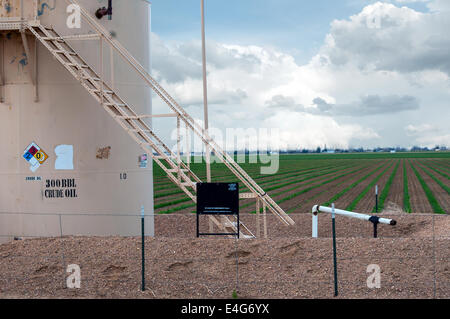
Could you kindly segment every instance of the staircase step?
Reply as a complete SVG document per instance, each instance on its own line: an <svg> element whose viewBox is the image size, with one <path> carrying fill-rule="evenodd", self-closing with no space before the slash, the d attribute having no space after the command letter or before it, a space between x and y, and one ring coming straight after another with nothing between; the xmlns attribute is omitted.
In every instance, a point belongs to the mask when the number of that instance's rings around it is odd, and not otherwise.
<svg viewBox="0 0 450 319"><path fill-rule="evenodd" d="M172 173L177 173L179 170L177 169L169 169L168 171ZM189 172L189 170L185 169L179 169L181 170L179 171L185 172Z"/></svg>
<svg viewBox="0 0 450 319"><path fill-rule="evenodd" d="M60 54L68 54L73 56L77 56L78 54L74 52L72 52L61 50L55 50L52 52Z"/></svg>
<svg viewBox="0 0 450 319"><path fill-rule="evenodd" d="M56 41L60 43L64 43L66 42L62 39L57 37L42 37L40 38L46 41Z"/></svg>
<svg viewBox="0 0 450 319"><path fill-rule="evenodd" d="M88 65L84 65L72 63L64 63L65 65L72 66L80 68L90 68Z"/></svg>
<svg viewBox="0 0 450 319"><path fill-rule="evenodd" d="M128 106L126 104L118 103L105 103L106 106L115 106L120 107L124 107Z"/></svg>

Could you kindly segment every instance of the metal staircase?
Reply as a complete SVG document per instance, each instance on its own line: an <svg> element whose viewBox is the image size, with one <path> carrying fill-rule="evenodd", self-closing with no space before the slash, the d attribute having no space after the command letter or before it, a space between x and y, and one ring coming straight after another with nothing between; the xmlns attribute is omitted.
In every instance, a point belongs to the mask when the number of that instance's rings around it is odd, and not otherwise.
<svg viewBox="0 0 450 319"><path fill-rule="evenodd" d="M175 155L168 146L158 137L145 120L159 115L142 115L136 114L129 104L120 97L92 67L70 46L66 40L76 37L83 38L91 38L95 36L109 44L141 77L151 88L169 107L177 118L177 126L182 121L188 129L198 136L249 190L248 194L241 194L241 198L255 198L257 202L257 213L259 217L259 206L261 202L265 216L266 208L280 219L285 225L291 225L295 223L256 182L235 162L233 158L222 149L208 134L148 73L143 66L88 13L80 6L82 16L94 30L95 34L72 36L60 36L52 27L44 26L37 22L22 22L22 28L27 28L48 50L104 108L147 154L151 154L154 161L162 168L169 178L189 196L196 203L196 183L202 182L191 169L181 159L179 152ZM211 215L212 222L221 230L231 229L236 232L236 224L226 218L219 220ZM251 231L241 223L241 237L254 237ZM75 0L66 0L67 2L78 5Z"/></svg>

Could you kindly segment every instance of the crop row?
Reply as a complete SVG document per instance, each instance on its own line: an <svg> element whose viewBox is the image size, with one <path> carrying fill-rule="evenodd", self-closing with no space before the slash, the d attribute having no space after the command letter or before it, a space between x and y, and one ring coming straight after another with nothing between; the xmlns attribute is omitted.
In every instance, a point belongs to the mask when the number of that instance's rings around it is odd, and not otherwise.
<svg viewBox="0 0 450 319"><path fill-rule="evenodd" d="M423 164L437 173L447 179L450 180L450 176L440 170L441 169L443 168L441 166L440 169L437 169L433 164L433 166L429 164L427 164L421 163Z"/></svg>
<svg viewBox="0 0 450 319"><path fill-rule="evenodd" d="M423 189L430 204L434 212L434 213L445 214L445 212L440 205L431 190L417 170L412 164L410 161L410 165Z"/></svg>
<svg viewBox="0 0 450 319"><path fill-rule="evenodd" d="M434 175L422 164L421 166L419 163L419 165L425 173L433 179L437 184L441 186L442 190L443 188L450 196L450 187L449 187L443 183Z"/></svg>
<svg viewBox="0 0 450 319"><path fill-rule="evenodd" d="M366 187L345 209L351 211L355 209L356 206L359 202L369 191L371 189L375 186L378 181L392 165L392 163L382 171L370 184L366 186Z"/></svg>
<svg viewBox="0 0 450 319"><path fill-rule="evenodd" d="M352 189L368 178L376 172L380 170L382 167L386 165L386 163L384 163L379 166L373 170L344 189L338 193L334 195L331 199L323 204L323 206L329 206L340 198Z"/></svg>
<svg viewBox="0 0 450 319"><path fill-rule="evenodd" d="M333 177L327 179L327 177L317 180L316 181L316 182L322 180L326 179L326 180L318 184L311 186L305 188L297 192L291 194L276 201L279 204L292 199L296 197L306 193L312 190L320 187L335 181L343 177L350 175L363 169L367 167L369 165L364 165L366 166L359 167L355 169ZM289 210L288 209L288 213L291 213L293 210L298 208L299 207L295 207ZM276 196L281 194L285 192L282 192L277 194L273 194L273 196ZM305 184L303 185L305 186L314 182L310 182ZM251 205L252 203L245 205L244 207ZM341 183L344 182L343 180Z"/></svg>
<svg viewBox="0 0 450 319"><path fill-rule="evenodd" d="M389 193L390 188L397 173L400 162L401 161L398 161L395 167L385 185L379 197L378 206L378 211L382 211L384 207L384 203ZM377 207L375 206L372 211L375 213L377 212Z"/></svg>
<svg viewBox="0 0 450 319"><path fill-rule="evenodd" d="M321 178L309 181L312 178L305 179L306 183L301 186L305 186L325 180L325 181L316 185L308 187L300 191L290 195L277 201L277 203L281 203L287 200L291 199L312 189L316 188L333 181L340 177L345 176L352 173L356 171L361 168L357 169L349 172L347 172L341 175L330 177L323 174L317 176L321 176ZM298 188L297 184L296 186L283 190L283 191L271 194L272 198L286 193L294 190ZM334 173L338 173L348 168L349 167L345 167L331 172L327 175ZM240 207L243 208L248 207L254 203L247 203ZM272 189L268 189L269 191Z"/></svg>
<svg viewBox="0 0 450 319"><path fill-rule="evenodd" d="M345 183L354 178L354 176L351 176L347 178L342 180L342 181L332 186L332 188L327 188L320 192L310 197L305 201L300 204L299 205L298 207L294 207L290 209L286 212L290 213L294 212L293 211L306 205L325 193L331 192L332 190L340 186ZM366 165L359 169L359 171L368 167L370 165Z"/></svg>
<svg viewBox="0 0 450 319"><path fill-rule="evenodd" d="M403 210L408 213L411 213L411 208L409 191L408 186L408 178L406 164L406 160L403 160Z"/></svg>

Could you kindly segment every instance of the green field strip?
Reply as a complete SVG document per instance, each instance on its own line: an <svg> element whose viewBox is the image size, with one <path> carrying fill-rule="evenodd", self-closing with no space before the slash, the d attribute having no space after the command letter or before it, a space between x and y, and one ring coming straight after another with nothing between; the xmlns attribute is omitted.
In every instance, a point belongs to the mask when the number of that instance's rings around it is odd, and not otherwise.
<svg viewBox="0 0 450 319"><path fill-rule="evenodd" d="M424 165L437 173L447 179L450 180L450 176L439 170L442 168L439 169L434 166L429 165L422 163Z"/></svg>
<svg viewBox="0 0 450 319"><path fill-rule="evenodd" d="M359 167L358 169L336 176L319 184L315 185L289 195L279 200L278 203L281 203L294 198L298 196L308 192L314 189L330 183L339 179L343 177L353 173L361 169Z"/></svg>
<svg viewBox="0 0 450 319"><path fill-rule="evenodd" d="M294 170L290 170L285 172L278 173L275 175L277 180L285 178L299 175L299 173L307 171L312 171L320 169L324 169L328 167L336 167L336 165L330 165L325 165ZM154 188L154 191L158 191L168 189L178 189L178 186L174 184L169 179L164 184L168 186L158 187ZM226 178L232 177L236 178L235 175L230 172L230 174L219 178L213 178L213 181L216 182ZM260 175L253 179L257 181L264 179L268 179L272 176L264 175ZM155 194L157 198L171 195L176 194L175 191L171 191L169 195L160 196L159 194ZM287 176L280 176L288 174L291 174ZM270 179L268 182L272 181L275 179ZM178 190L178 194L183 191ZM171 185L167 185L169 181Z"/></svg>
<svg viewBox="0 0 450 319"><path fill-rule="evenodd" d="M303 172L297 173L282 177L280 177L274 180L270 180L262 183L259 183L260 186L269 185L279 184L280 180L282 180L286 182L284 185L289 185L286 181L296 181L299 176L307 175L308 174L312 174L309 172L313 172L318 170L323 174L326 170L336 167L334 166L330 166L323 168L311 169ZM166 197L172 195L180 194L184 194L184 192L183 191L178 189L173 191L164 193L154 194L154 199ZM248 187L243 187L239 190L242 192L248 189L246 188ZM286 179L286 177L291 177L293 178ZM162 206L158 208L161 208L166 206ZM174 184L177 187L176 185Z"/></svg>
<svg viewBox="0 0 450 319"><path fill-rule="evenodd" d="M403 160L403 210L408 213L410 213L412 212L411 207L409 191L408 186L408 179L406 165L406 160Z"/></svg>
<svg viewBox="0 0 450 319"><path fill-rule="evenodd" d="M448 151L446 152L408 152L386 153L372 153L368 152L362 153L346 153L324 154L292 154L288 155L282 154L280 156L280 160L286 160L286 158L293 160L327 160L325 159L334 160L340 160L351 159L358 160L373 159L373 160L388 159L418 158L447 159L450 159L450 152Z"/></svg>
<svg viewBox="0 0 450 319"><path fill-rule="evenodd" d="M360 201L376 184L379 180L386 172L391 166L392 168L393 163L391 163L388 167L383 170L378 176L376 176L374 180L368 185L366 187L345 209L346 210L350 211L354 210L357 205Z"/></svg>
<svg viewBox="0 0 450 319"><path fill-rule="evenodd" d="M190 204L186 204L172 208L162 211L156 213L156 214L165 215L171 214L178 211L188 208L195 207L196 205L196 203L188 203Z"/></svg>
<svg viewBox="0 0 450 319"><path fill-rule="evenodd" d="M382 163L382 164L370 172L369 173L353 183L337 194L336 194L328 201L321 205L322 206L329 206L334 202L336 201L352 189L368 178L372 175L378 171L384 166L388 163Z"/></svg>
<svg viewBox="0 0 450 319"><path fill-rule="evenodd" d="M398 161L394 169L384 187L379 197L378 202L378 211L382 211L384 207L384 203L389 193L390 188L397 173L400 162L401 161ZM377 210L376 204L373 208L372 212L376 214Z"/></svg>
<svg viewBox="0 0 450 319"><path fill-rule="evenodd" d="M172 208L162 211L156 213L160 214L168 214L191 207L195 207L195 203L187 204ZM177 200L173 202L167 203L162 203L158 205L155 205L155 209L161 208L182 203L190 200L190 198L184 198ZM281 188L287 185L278 185L276 186L265 190L268 191ZM255 204L251 201L250 203L244 204L240 206L240 209L247 207ZM310 177L295 181L298 183L303 181L307 181L315 177L309 176ZM327 174L331 174L342 170L342 167L334 170L327 173ZM307 184L309 184L320 181L329 177L325 176L322 179L311 181ZM294 189L298 187L296 186L288 190L284 190L278 194L281 194ZM316 174L315 178L316 177L324 174ZM344 176L351 173L351 172L341 175ZM270 194L273 196L277 196L277 194ZM360 166L359 168L355 170L362 169ZM353 164L348 166L354 166ZM292 182L287 184L293 184Z"/></svg>
<svg viewBox="0 0 450 319"><path fill-rule="evenodd" d="M441 169L447 172L450 172L450 163L449 163L442 161L426 161L429 162L440 169Z"/></svg>
<svg viewBox="0 0 450 319"><path fill-rule="evenodd" d="M320 176L332 174L340 170L346 169L353 165L349 165L337 168L336 166L332 166L325 168L327 169L314 170L314 172L308 172L307 174L303 173L295 178L290 178L286 180L283 178L272 181L268 183L262 183L259 185L264 185L266 191L276 190L277 189L294 184L296 184ZM300 176L305 177L301 179L296 179ZM285 182L280 184L280 180L284 180ZM266 186L276 185L271 187ZM247 188L242 189L247 191ZM289 190L285 190L284 192Z"/></svg>
<svg viewBox="0 0 450 319"><path fill-rule="evenodd" d="M168 180L164 181L164 186L156 187L155 186L154 191L158 191L163 190L170 188L178 188L178 186L172 183L171 179L166 179ZM316 169L319 167L315 167L311 168L307 168L299 170L290 170L285 172L281 172L277 174L277 176L282 175L308 170ZM231 172L230 173L226 175L222 175L218 177L214 176L214 182L216 182L227 178L234 177L235 179L235 175ZM257 180L265 178L269 178L269 176L267 175L262 175L264 176L259 176L255 178L252 179Z"/></svg>
<svg viewBox="0 0 450 319"><path fill-rule="evenodd" d="M309 182L302 186L305 186L321 180L328 179L323 182L303 189L302 190L289 195L281 199L276 201L278 205L279 204L303 194L308 192L316 188L323 186L345 176L352 174L360 170L365 168L367 166L362 166L364 167L359 167L352 171L327 179L327 177L322 178L318 180ZM281 192L276 194L272 194L273 197L280 195L286 192L286 191ZM255 203L250 203L243 205L242 208L244 208L254 204ZM256 210L251 212L252 214L256 213ZM293 188L294 189L298 187Z"/></svg>
<svg viewBox="0 0 450 319"><path fill-rule="evenodd" d="M417 170L412 164L410 161L410 165L418 179L422 187L431 206L434 212L434 213L441 214L445 214L445 212L439 204L433 193L422 177Z"/></svg>
<svg viewBox="0 0 450 319"><path fill-rule="evenodd" d="M448 172L450 172L450 162L445 162L441 160L439 161L431 161L435 166L439 167Z"/></svg>
<svg viewBox="0 0 450 319"><path fill-rule="evenodd" d="M272 187L266 188L265 192L278 189L287 186L294 184L297 184L310 179L324 175L324 173L322 170L305 178L301 179L296 179L296 180L280 184L277 185ZM175 199L170 201L157 204L154 205L154 209L158 209L178 204L192 200L188 197L181 197L183 198ZM342 169L340 168L333 170L326 173L327 175L338 171Z"/></svg>
<svg viewBox="0 0 450 319"><path fill-rule="evenodd" d="M302 208L305 205L311 202L317 198L318 197L330 191L330 189L325 189L325 190L311 197L306 201L301 204L297 207L294 207L286 211L288 213L292 213L294 210ZM353 178L354 177L350 177L335 185L334 184L334 188L339 186ZM370 166L368 165L364 166L360 169L360 170L365 168Z"/></svg>
<svg viewBox="0 0 450 319"><path fill-rule="evenodd" d="M419 165L425 173L431 177L436 183L440 185L442 189L444 189L450 196L450 187L449 187L443 183L437 178L423 165L419 164Z"/></svg>

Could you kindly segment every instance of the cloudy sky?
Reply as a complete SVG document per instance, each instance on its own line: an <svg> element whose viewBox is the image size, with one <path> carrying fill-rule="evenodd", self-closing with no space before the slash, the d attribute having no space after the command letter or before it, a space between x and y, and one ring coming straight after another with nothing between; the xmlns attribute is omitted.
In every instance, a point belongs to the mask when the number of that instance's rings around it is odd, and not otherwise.
<svg viewBox="0 0 450 319"><path fill-rule="evenodd" d="M283 0L206 0L206 24L210 126L224 130L228 128L272 128L281 130L280 139L290 147L314 148L325 145L329 147L423 146L450 145L450 0L400 0L380 1L358 0L317 0L313 1ZM152 0L152 73L168 92L196 118L203 119L202 98L200 18L200 0ZM161 121L153 123L156 129L170 137L169 124ZM168 112L162 103L154 97L154 112Z"/></svg>

